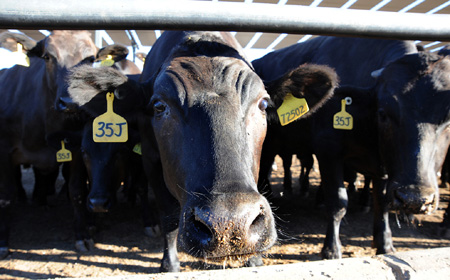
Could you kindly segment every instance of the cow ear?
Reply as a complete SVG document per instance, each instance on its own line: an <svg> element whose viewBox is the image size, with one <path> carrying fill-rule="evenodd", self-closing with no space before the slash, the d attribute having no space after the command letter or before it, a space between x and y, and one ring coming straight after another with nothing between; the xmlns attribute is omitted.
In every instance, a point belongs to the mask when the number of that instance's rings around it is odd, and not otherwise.
<svg viewBox="0 0 450 280"><path fill-rule="evenodd" d="M128 77L120 72L116 68L108 67L95 68L88 65L83 65L74 68L69 75L68 82L68 91L70 96L73 101L81 107L90 101L100 93L111 92L128 81Z"/></svg>
<svg viewBox="0 0 450 280"><path fill-rule="evenodd" d="M19 42L22 46L23 51L27 52L34 48L36 45L36 41L29 37L25 35L20 33L10 32L4 32L0 34L0 47L3 48L7 49L12 52L18 51L18 47L17 45Z"/></svg>
<svg viewBox="0 0 450 280"><path fill-rule="evenodd" d="M65 148L69 150L73 150L77 149L81 146L82 136L82 131L80 130L78 131L60 131L49 134L46 137L47 143L48 145L56 150L60 150L62 145L61 146L61 141L65 141Z"/></svg>
<svg viewBox="0 0 450 280"><path fill-rule="evenodd" d="M112 44L114 45L109 45L99 50L96 56L97 60L106 60L109 54L114 62L118 62L126 58L129 52L129 51L126 46L125 46L118 44Z"/></svg>
<svg viewBox="0 0 450 280"><path fill-rule="evenodd" d="M310 111L321 106L324 102L332 96L334 90L338 84L338 78L336 72L328 66L309 64L304 64L282 76L282 77L267 84L267 90L271 96L274 103L277 108L281 105L286 95L289 93L298 98L306 98Z"/></svg>

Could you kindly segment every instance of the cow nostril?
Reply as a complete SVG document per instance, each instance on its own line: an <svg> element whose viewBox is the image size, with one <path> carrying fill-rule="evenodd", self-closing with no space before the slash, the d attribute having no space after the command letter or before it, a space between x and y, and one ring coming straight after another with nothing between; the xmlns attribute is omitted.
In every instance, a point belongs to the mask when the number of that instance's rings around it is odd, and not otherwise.
<svg viewBox="0 0 450 280"><path fill-rule="evenodd" d="M195 218L192 224L192 225L196 232L197 237L203 246L208 246L211 242L213 238L213 234L210 228L204 223L200 220L196 219Z"/></svg>
<svg viewBox="0 0 450 280"><path fill-rule="evenodd" d="M57 102L57 109L60 111L64 111L68 109L67 105L65 101L63 99L59 98Z"/></svg>
<svg viewBox="0 0 450 280"><path fill-rule="evenodd" d="M260 212L255 218L252 222L249 229L251 234L258 234L262 233L265 229L266 223L265 224L266 217L265 215L263 206L260 206Z"/></svg>

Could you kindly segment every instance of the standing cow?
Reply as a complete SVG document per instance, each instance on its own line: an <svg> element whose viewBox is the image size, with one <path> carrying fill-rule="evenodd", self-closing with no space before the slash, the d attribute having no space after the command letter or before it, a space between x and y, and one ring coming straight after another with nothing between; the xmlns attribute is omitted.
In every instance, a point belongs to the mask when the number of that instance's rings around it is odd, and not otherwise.
<svg viewBox="0 0 450 280"><path fill-rule="evenodd" d="M448 148L448 74L448 58L424 53L418 53L413 43L401 41L328 37L319 37L306 44L298 44L269 54L253 63L258 74L264 79L271 79L280 75L302 63L311 62L329 65L337 71L343 86L337 89L333 98L322 107L312 117L282 128L284 135L298 135L299 130L304 133L301 141L309 143L306 147L316 155L318 160L325 194L328 216L328 229L322 253L323 258L338 258L342 256L339 238L339 227L347 206L347 196L343 183L344 164L363 174L372 175L374 186L374 246L380 254L394 251L388 221L388 208L409 213L429 213L435 209L438 202L438 193L436 177L436 168L442 164L443 158L441 150ZM353 102L345 108L353 117L353 130L337 130L333 128L334 115L341 110L341 101L350 96ZM372 71L385 67L377 79L371 77ZM387 188L387 196L383 195Z"/></svg>
<svg viewBox="0 0 450 280"><path fill-rule="evenodd" d="M145 170L153 188L157 199L165 241L161 271L179 271L179 264L176 248L177 239L181 248L193 256L205 258L219 258L257 254L266 250L274 244L277 235L271 209L266 199L258 193L256 184L258 176L261 147L266 133L266 110L270 102L270 97L264 89L264 85L242 54L239 44L229 33L209 32L176 32L166 31L156 42L147 57L140 83L135 83L114 69L100 69L81 67L74 72L71 78L69 92L74 101L89 112L97 115L103 112L105 105L105 92L115 92L115 112L120 115L131 115L138 120L142 143L142 154ZM312 77L308 82L310 87L297 95L307 97L312 109L331 91L314 91L315 86L320 88L320 82ZM285 83L296 83L287 76Z"/></svg>
<svg viewBox="0 0 450 280"><path fill-rule="evenodd" d="M128 119L128 140L124 143L98 143L93 140L93 121L96 116L92 116L83 111L75 104L69 102L69 95L57 96L57 109L69 116L76 115L78 122L75 126L73 123L65 125L64 129L47 136L51 145L57 149L61 149L61 141L65 141L66 147L77 155L72 164L71 175L69 186L69 193L74 211L75 231L76 240L75 244L76 250L84 252L93 249L94 243L91 233L95 227L93 213L108 213L115 204L117 192L123 181L125 190L130 196L138 194L141 202L145 233L151 236L157 235L159 231L148 201L148 185L143 169L141 156L133 152L133 148L140 142L140 136L132 119ZM123 74L129 74L128 79L139 79L140 72L134 63L126 59L129 50L121 45L114 44L104 47L98 51L93 67L112 67L118 70ZM88 186L84 183L88 181Z"/></svg>
<svg viewBox="0 0 450 280"><path fill-rule="evenodd" d="M15 187L17 183L14 174L20 164L29 164L33 165L35 172L45 175L58 170L55 151L47 145L45 135L60 129L65 120L55 109L56 94L67 89L65 82L69 69L83 61L93 62L97 49L92 40L89 31L54 31L53 33L41 41L28 51L30 66L26 67L18 65L2 71L0 75L0 94L2 98L0 109L0 166L0 258L4 258L8 253L8 224L9 216L8 212L16 197ZM36 174L36 181L40 178Z"/></svg>

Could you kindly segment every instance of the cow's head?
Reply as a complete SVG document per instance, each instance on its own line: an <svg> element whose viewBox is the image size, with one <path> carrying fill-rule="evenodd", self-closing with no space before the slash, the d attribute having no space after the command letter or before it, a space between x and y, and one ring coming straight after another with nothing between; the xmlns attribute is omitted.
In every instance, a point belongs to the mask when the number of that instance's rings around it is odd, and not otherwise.
<svg viewBox="0 0 450 280"><path fill-rule="evenodd" d="M92 63L94 60L97 52L97 48L91 38L89 31L79 31L55 30L46 38L38 42L34 48L28 52L29 56L33 56L43 59L45 62L46 71L45 82L50 92L54 93L55 101L57 102L59 96L66 95L67 87L67 76L69 69L80 63Z"/></svg>
<svg viewBox="0 0 450 280"><path fill-rule="evenodd" d="M115 69L103 69L102 73L95 74L96 69L82 67L74 72L69 93L89 111L95 111L95 105L104 99L104 91L116 89L117 103L124 102L124 106L135 112L139 109L150 126L141 127L143 160L156 157L145 149L145 144L153 142L163 169L164 180L169 190L181 205L178 239L183 249L195 256L213 258L262 252L272 246L276 239L275 223L270 206L267 201L257 190L257 180L261 148L266 132L266 110L270 103L270 99L261 80L233 48L221 43L203 43L202 50L213 53L212 48L218 48L227 54L222 56L208 55L190 55L176 56L166 62L151 79L140 85L134 85L130 80L113 85L122 75ZM93 82L91 77L101 77L110 76L107 83L103 77ZM309 106L314 107L313 100Z"/></svg>
<svg viewBox="0 0 450 280"><path fill-rule="evenodd" d="M395 209L399 209L412 213L428 213L437 208L439 198L437 176L441 168L450 142L450 58L428 53L422 52L418 54L407 55L391 63L381 71L378 71L379 79L376 87L378 108L378 126L381 157L388 176L388 196L391 206Z"/></svg>
<svg viewBox="0 0 450 280"><path fill-rule="evenodd" d="M94 142L92 128L93 118L85 115L83 111L78 113L83 116L82 120L85 125L80 129L62 130L47 135L47 141L49 145L57 150L61 149L61 141L65 141L65 147L70 151L74 152L79 150L81 154L88 177L89 183L89 188L86 203L87 209L92 212L108 212L115 203L117 189L124 180L127 172L133 167L132 164L133 149L136 144L140 142L140 135L134 128L128 127L128 141L124 143L100 143ZM79 174L75 174L72 176L79 176Z"/></svg>

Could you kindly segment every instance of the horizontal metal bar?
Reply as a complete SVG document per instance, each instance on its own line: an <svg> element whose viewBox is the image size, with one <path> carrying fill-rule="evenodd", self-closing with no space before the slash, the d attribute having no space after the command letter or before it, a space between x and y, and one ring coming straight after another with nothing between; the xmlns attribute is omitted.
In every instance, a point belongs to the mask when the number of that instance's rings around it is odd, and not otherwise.
<svg viewBox="0 0 450 280"><path fill-rule="evenodd" d="M330 8L317 8L289 5L231 3L227 2L181 1L110 0L82 0L72 1L50 0L15 0L13 1L0 1L0 28L29 29L114 29L121 30L125 29L146 30L160 29L167 30L208 30L262 32L301 34L336 35L423 40L433 40L450 41L450 15L433 15L410 13L381 12Z"/></svg>

